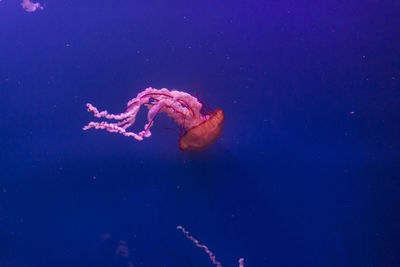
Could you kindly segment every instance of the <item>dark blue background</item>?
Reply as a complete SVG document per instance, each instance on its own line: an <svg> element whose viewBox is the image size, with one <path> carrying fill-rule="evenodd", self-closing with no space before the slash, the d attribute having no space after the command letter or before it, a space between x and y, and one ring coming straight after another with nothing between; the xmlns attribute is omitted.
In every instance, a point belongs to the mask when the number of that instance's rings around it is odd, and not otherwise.
<svg viewBox="0 0 400 267"><path fill-rule="evenodd" d="M137 266L212 266L207 256L175 229L182 224L198 239L209 246L224 266L236 266L239 258L244 257L246 266L400 266L400 139L400 1L386 1L139 1L117 0L111 1L41 1L45 8L33 13L24 12L18 1L2 0L0 7L0 266L128 266L129 262ZM226 115L224 134L216 144L200 154L179 151L177 134L165 129L176 126L166 115L160 116L152 130L154 136L142 142L103 131L81 131L82 126L94 118L84 108L87 102L114 113L123 111L127 102L148 86L198 93L214 108L222 108ZM124 240L129 251L129 257L114 255L120 240ZM132 128L139 132L145 123L145 112Z"/></svg>

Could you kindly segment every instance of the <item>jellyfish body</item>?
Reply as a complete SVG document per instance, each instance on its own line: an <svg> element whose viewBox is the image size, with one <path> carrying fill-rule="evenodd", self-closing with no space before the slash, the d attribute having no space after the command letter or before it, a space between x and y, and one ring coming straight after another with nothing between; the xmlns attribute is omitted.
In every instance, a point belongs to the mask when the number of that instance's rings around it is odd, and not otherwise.
<svg viewBox="0 0 400 267"><path fill-rule="evenodd" d="M181 150L188 151L188 150L195 151L201 151L210 146L221 137L223 129L224 117L224 113L220 108L211 113L209 119L190 129L180 138L179 142L179 146Z"/></svg>
<svg viewBox="0 0 400 267"><path fill-rule="evenodd" d="M224 118L224 114L220 108L206 115L202 110L203 106L199 100L187 93L174 90L170 91L167 89L155 89L150 87L137 95L137 97L129 101L126 110L119 114L110 114L106 111L99 112L97 108L88 103L87 108L89 112L93 112L95 117L100 118L105 118L110 120L114 120L117 122L91 122L82 129L85 130L92 128L99 129L104 129L110 132L114 132L133 137L140 141L145 137L150 137L151 133L150 129L159 113L164 112L176 122L185 131L179 141L179 147L185 151L189 150L200 151L205 149L219 139L222 133ZM136 121L136 116L143 104L149 109L148 114L148 122L145 126L143 131L136 133L126 130Z"/></svg>

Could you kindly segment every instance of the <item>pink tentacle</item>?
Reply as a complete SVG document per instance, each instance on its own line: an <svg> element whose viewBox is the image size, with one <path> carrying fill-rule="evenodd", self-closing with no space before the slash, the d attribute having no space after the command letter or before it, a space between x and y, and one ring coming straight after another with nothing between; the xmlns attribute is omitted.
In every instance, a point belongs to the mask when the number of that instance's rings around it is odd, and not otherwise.
<svg viewBox="0 0 400 267"><path fill-rule="evenodd" d="M192 241L196 246L203 249L208 255L210 259L213 263L215 265L218 267L222 267L221 263L220 262L216 260L216 258L213 253L209 250L207 246L200 244L198 240L197 240L189 234L189 232L185 230L182 226L177 226L177 229L182 231L188 239ZM239 267L244 267L244 259L242 258L240 258L238 262L239 262Z"/></svg>
<svg viewBox="0 0 400 267"><path fill-rule="evenodd" d="M116 120L119 121L115 123L101 122L92 122L83 128L85 130L92 128L99 129L104 129L110 132L117 132L127 136L132 136L139 140L151 136L150 128L154 123L154 121L158 113L162 112L166 112L168 116L174 119L177 124L181 125L184 129L189 129L198 125L208 118L207 116L202 116L200 111L202 106L198 99L184 92L176 91L174 90L170 91L164 88L162 89L155 89L150 87L137 95L137 97L129 101L126 110L119 114L109 114L106 110L99 112L97 108L90 104L87 104L88 111L94 113L94 116L98 118L104 118L112 120ZM149 122L145 125L144 130L137 134L126 131L136 120L136 116L140 109L141 105L145 105L149 110ZM157 108L157 110L153 110L153 108Z"/></svg>
<svg viewBox="0 0 400 267"><path fill-rule="evenodd" d="M213 263L215 265L218 267L222 267L221 263L220 262L216 260L216 258L213 254L208 248L207 246L200 244L198 240L197 240L191 236L190 236L189 232L185 230L182 226L177 226L177 229L182 231L186 236L189 240L190 240L198 247L203 249L208 255L210 259Z"/></svg>

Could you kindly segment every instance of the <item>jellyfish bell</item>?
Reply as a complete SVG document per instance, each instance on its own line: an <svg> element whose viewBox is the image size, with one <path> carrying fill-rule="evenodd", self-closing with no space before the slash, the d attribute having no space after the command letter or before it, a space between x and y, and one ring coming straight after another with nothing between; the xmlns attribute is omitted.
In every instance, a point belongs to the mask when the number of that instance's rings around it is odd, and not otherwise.
<svg viewBox="0 0 400 267"><path fill-rule="evenodd" d="M82 129L87 130L91 128L100 129L104 129L110 132L123 134L125 136L133 137L140 142L146 137L150 137L151 133L150 128L154 125L154 121L158 114L164 112L176 122L185 131L179 141L179 146L182 151L202 151L214 143L221 137L223 128L224 118L223 110L219 109L205 115L203 103L188 93L174 90L162 89L155 89L150 87L141 92L133 99L129 101L126 110L119 114L109 114L106 110L99 112L97 108L88 103L87 108L89 112L93 112L95 117L100 118L105 118L109 120L114 120L117 122L109 122L105 121L97 122L91 122ZM148 123L145 125L144 130L138 133L131 132L126 129L135 123L137 113L142 105L148 108Z"/></svg>
<svg viewBox="0 0 400 267"><path fill-rule="evenodd" d="M217 109L210 114L208 119L188 130L186 132L179 140L179 146L181 150L186 151L202 151L211 145L215 142L221 137L223 130L223 126L225 118L223 111L221 109Z"/></svg>

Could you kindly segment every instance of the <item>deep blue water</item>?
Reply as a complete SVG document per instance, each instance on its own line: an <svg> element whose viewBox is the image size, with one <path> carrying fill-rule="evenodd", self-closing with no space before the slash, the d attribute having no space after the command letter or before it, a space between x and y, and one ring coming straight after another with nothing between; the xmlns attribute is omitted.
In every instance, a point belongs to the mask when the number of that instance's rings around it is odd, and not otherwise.
<svg viewBox="0 0 400 267"><path fill-rule="evenodd" d="M236 266L239 258L245 258L245 266L352 266L400 267L400 1L390 1L191 1L92 1L39 1L45 9L30 13L22 9L19 1L2 0L0 7L0 266L213 266L206 254L190 242L175 226L182 225L197 239L208 246L223 266ZM222 139L203 152L181 152L178 147L178 134L167 129L177 127L166 115L158 116L150 138L141 142L116 134L92 130L84 132L81 128L93 118L86 110L86 102L115 113L123 111L128 101L149 86L198 93L211 107L224 109L226 119ZM143 110L132 130L141 131L146 116ZM117 251L120 244L128 251L128 257Z"/></svg>

